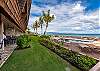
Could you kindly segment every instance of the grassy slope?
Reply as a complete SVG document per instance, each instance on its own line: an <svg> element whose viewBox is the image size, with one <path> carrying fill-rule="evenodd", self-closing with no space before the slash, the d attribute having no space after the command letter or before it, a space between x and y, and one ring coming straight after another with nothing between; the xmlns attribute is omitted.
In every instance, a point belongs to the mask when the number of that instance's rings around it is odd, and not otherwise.
<svg viewBox="0 0 100 71"><path fill-rule="evenodd" d="M69 64L67 63L55 54L49 50L38 43L37 38L38 37L33 37L33 41L29 43L32 44L32 48L25 49L21 50L16 50L12 55L7 61L4 65L0 70L1 71L66 71L65 68L67 67L71 67L72 70L70 71L80 71L78 70Z"/></svg>

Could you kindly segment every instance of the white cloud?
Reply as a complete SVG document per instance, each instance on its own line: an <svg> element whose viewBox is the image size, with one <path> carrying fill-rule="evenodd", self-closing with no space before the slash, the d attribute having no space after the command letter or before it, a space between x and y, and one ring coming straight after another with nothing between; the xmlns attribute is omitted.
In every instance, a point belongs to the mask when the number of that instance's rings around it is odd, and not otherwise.
<svg viewBox="0 0 100 71"><path fill-rule="evenodd" d="M31 11L31 15L33 13L40 13L44 10L46 10L50 9L52 14L54 14L56 17L57 18L50 23L47 31L50 32L58 32L73 33L77 33L75 32L80 33L100 33L99 30L100 32L100 28L95 28L100 26L99 23L99 10L93 11L92 13L92 11L86 14L85 11L84 13L85 7L83 6L81 6L81 2L77 2L79 3L71 4L65 3L58 5L52 6L48 6L48 4L45 8L36 6L37 5L32 5ZM29 25L33 24L31 23L37 18L35 17L34 17L30 16Z"/></svg>
<svg viewBox="0 0 100 71"><path fill-rule="evenodd" d="M99 9L99 27L100 25L100 7Z"/></svg>

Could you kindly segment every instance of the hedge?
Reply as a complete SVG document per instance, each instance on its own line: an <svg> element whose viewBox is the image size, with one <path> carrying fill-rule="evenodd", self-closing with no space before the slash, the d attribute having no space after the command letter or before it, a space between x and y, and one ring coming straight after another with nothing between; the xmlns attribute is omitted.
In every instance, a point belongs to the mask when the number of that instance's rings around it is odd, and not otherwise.
<svg viewBox="0 0 100 71"><path fill-rule="evenodd" d="M42 35L40 36L41 38L50 39L51 36L49 35Z"/></svg>
<svg viewBox="0 0 100 71"><path fill-rule="evenodd" d="M63 47L58 44L46 39L42 38L40 39L39 40L40 44L43 45L51 50L64 59L68 61L72 64L77 67L83 71L89 71L89 69L93 67L98 61L95 59L85 55L80 54L77 52L75 52L71 50L69 50Z"/></svg>
<svg viewBox="0 0 100 71"><path fill-rule="evenodd" d="M17 49L21 49L28 48L30 47L29 42L31 40L28 35L22 35L18 37L17 40L17 45L18 45Z"/></svg>

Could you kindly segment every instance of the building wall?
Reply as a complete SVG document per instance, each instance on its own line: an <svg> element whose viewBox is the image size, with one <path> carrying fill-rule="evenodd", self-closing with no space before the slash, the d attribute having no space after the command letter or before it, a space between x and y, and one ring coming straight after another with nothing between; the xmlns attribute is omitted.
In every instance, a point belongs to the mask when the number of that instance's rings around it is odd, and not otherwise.
<svg viewBox="0 0 100 71"><path fill-rule="evenodd" d="M1 13L5 15L7 17L12 21L13 19L14 24L17 25L18 28L24 32L26 29L28 22L29 13L31 4L31 0L0 0L0 4L1 10L0 8ZM20 1L24 2L22 3L18 1ZM23 6L19 6L22 4L23 4Z"/></svg>
<svg viewBox="0 0 100 71"><path fill-rule="evenodd" d="M1 13L1 18L2 24L1 22L1 27L3 31L6 36L17 36L18 32L19 34L22 33L19 29L18 26L17 28L15 24L14 26L14 23L8 20L8 18L2 14ZM2 36L2 33L1 34ZM16 35L16 33L17 33L17 34Z"/></svg>

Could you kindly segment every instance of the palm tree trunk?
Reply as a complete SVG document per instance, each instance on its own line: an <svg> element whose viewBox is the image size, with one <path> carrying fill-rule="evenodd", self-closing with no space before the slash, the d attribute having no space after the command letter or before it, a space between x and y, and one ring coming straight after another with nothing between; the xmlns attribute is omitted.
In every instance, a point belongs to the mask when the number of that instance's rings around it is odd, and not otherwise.
<svg viewBox="0 0 100 71"><path fill-rule="evenodd" d="M35 34L35 30L34 28L34 32Z"/></svg>
<svg viewBox="0 0 100 71"><path fill-rule="evenodd" d="M42 28L42 24L41 26L41 34L42 36L43 29Z"/></svg>
<svg viewBox="0 0 100 71"><path fill-rule="evenodd" d="M37 34L37 27L36 29L36 36Z"/></svg>
<svg viewBox="0 0 100 71"><path fill-rule="evenodd" d="M45 35L48 27L48 23L47 22L44 34Z"/></svg>

